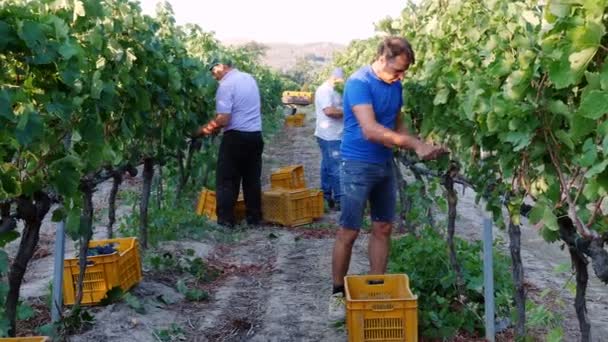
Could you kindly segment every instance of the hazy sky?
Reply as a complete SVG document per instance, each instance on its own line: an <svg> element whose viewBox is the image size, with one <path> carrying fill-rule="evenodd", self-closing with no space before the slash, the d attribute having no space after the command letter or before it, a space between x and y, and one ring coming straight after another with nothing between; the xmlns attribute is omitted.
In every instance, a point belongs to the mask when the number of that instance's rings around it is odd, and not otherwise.
<svg viewBox="0 0 608 342"><path fill-rule="evenodd" d="M295 1L283 0L222 0L218 1L200 0L170 0L178 24L192 23L199 24L205 31L214 31L220 40L233 39L244 39L265 42L285 42L300 43L326 41L341 43L346 43L353 39L371 37L374 33L374 23L388 16L398 16L408 0L354 0L299 0ZM140 0L144 13L153 15L156 4L160 0Z"/></svg>

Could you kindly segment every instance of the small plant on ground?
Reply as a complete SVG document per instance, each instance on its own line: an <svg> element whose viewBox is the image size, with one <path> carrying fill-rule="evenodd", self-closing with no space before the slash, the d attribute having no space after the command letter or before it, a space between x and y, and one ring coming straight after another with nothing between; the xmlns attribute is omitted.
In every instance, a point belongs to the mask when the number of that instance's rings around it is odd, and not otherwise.
<svg viewBox="0 0 608 342"><path fill-rule="evenodd" d="M93 326L95 319L89 312L81 307L77 307L72 309L67 316L63 317L63 319L56 323L50 323L42 326L38 329L41 335L53 337L53 341L64 341L67 336L84 332Z"/></svg>
<svg viewBox="0 0 608 342"><path fill-rule="evenodd" d="M483 267L481 242L471 243L461 239L456 239L457 254L461 264L465 285L465 297L459 295L456 285L456 274L450 266L447 243L437 232L429 228L421 229L419 238L410 234L392 242L389 270L390 273L404 273L408 275L412 291L418 295L419 328L422 336L429 338L446 338L453 337L461 331L472 333L483 331ZM494 274L497 318L511 317L511 303L512 284L507 257L495 250L494 255Z"/></svg>
<svg viewBox="0 0 608 342"><path fill-rule="evenodd" d="M531 300L528 300L526 304L526 312L527 320L526 325L530 330L539 329L547 333L546 334L543 339L548 342L558 342L562 341L564 333L562 328L563 316L542 304L538 304ZM550 292L548 291L543 291L540 296L540 300L545 299ZM559 305L563 306L563 302Z"/></svg>
<svg viewBox="0 0 608 342"><path fill-rule="evenodd" d="M157 272L157 276L172 286L189 301L201 301L209 299L209 293L199 287L214 280L221 275L221 270L211 266L200 257L194 257L194 250L188 249L183 255L166 252L162 254L151 254L146 257L145 262L153 271Z"/></svg>
<svg viewBox="0 0 608 342"><path fill-rule="evenodd" d="M124 291L118 287L115 287L106 293L106 297L100 301L100 305L104 306L109 304L116 303L123 301L130 307L138 313L142 314L146 313L145 309L144 304L141 299L130 293Z"/></svg>
<svg viewBox="0 0 608 342"><path fill-rule="evenodd" d="M167 252L162 254L152 253L145 258L145 263L149 265L151 269L157 272L168 273L175 275L181 275L186 274L201 282L209 282L215 280L221 273L221 271L211 266L202 259L202 258L194 256L194 251L188 248L185 255L175 254Z"/></svg>
<svg viewBox="0 0 608 342"><path fill-rule="evenodd" d="M184 330L178 325L172 322L171 326L166 329L159 329L154 332L156 338L160 341L164 342L185 341L186 337Z"/></svg>

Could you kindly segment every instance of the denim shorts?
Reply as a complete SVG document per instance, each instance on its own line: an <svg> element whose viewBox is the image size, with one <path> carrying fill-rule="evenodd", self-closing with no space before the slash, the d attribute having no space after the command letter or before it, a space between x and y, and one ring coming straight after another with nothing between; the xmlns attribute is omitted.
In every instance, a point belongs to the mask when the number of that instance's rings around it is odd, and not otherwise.
<svg viewBox="0 0 608 342"><path fill-rule="evenodd" d="M341 160L340 173L342 194L340 223L343 228L357 230L362 227L364 211L369 200L371 216L371 222L394 222L395 218L396 204L396 185L395 172L392 161L390 160L382 164L377 164L351 160Z"/></svg>

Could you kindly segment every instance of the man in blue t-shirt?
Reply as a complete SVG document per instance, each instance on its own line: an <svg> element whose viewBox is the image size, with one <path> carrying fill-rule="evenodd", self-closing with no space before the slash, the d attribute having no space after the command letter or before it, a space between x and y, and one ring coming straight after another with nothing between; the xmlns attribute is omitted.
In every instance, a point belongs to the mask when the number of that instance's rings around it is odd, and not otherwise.
<svg viewBox="0 0 608 342"><path fill-rule="evenodd" d="M409 66L415 62L414 52L406 39L399 37L387 37L379 45L375 62L355 72L346 82L343 96L344 110L344 128L341 149L342 159L340 173L342 189L340 227L336 235L332 261L333 293L330 300L329 317L331 321L344 319L344 277L348 271L353 246L362 225L364 210L369 200L371 210L372 230L369 241L370 274L383 274L386 270L392 226L395 217L396 197L396 183L392 160L392 151L394 147L414 150L422 160L433 159L446 152L445 148L427 144L409 134L400 117L403 103L401 82Z"/></svg>

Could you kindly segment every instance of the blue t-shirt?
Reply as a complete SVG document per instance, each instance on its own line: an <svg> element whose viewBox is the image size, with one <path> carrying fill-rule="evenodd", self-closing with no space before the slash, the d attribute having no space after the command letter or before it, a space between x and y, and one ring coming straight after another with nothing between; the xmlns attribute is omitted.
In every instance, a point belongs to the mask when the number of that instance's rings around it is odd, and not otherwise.
<svg viewBox="0 0 608 342"><path fill-rule="evenodd" d="M354 105L372 104L376 122L392 130L395 129L397 116L403 104L402 91L402 85L400 81L389 84L379 79L374 73L370 65L361 68L349 77L345 85L343 96L344 114L344 128L341 149L342 158L348 160L354 160L371 163L382 164L389 160L392 155L392 150L384 145L367 140L364 136L358 121L352 109Z"/></svg>

